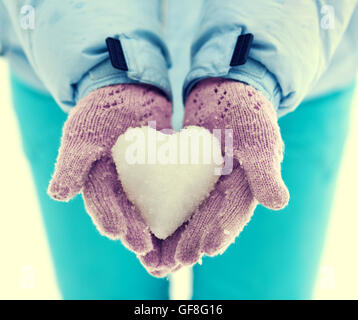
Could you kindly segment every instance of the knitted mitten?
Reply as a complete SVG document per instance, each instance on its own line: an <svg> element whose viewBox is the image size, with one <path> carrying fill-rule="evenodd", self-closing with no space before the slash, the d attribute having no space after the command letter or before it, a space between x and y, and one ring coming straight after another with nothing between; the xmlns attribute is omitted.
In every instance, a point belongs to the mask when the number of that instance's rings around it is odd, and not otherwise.
<svg viewBox="0 0 358 320"><path fill-rule="evenodd" d="M163 277L181 268L183 266L175 260L175 256L177 245L180 239L182 233L185 229L186 224L183 224L179 229L175 231L173 235L164 240L158 239L153 234L152 238L153 244L153 249L145 255L141 255L139 258L142 264L146 269L149 273L156 277Z"/></svg>
<svg viewBox="0 0 358 320"><path fill-rule="evenodd" d="M156 121L157 129L171 128L171 103L156 89L148 85L122 84L101 88L91 93L79 102L75 108L71 111L63 129L63 135L54 174L47 191L51 197L60 201L67 201L73 197L82 190L86 209L100 233L112 239L121 239L124 245L139 254L147 252L153 248L151 234L147 226L135 208L128 200L122 189L111 154L111 150L119 135L123 134L129 127L148 125L148 121Z"/></svg>
<svg viewBox="0 0 358 320"><path fill-rule="evenodd" d="M153 250L141 258L148 271L157 276L163 276L184 265L190 265L196 263L203 254L214 255L224 251L235 239L250 219L258 202L267 207L276 210L285 207L289 199L289 193L281 177L280 166L283 156L283 145L274 108L270 102L257 90L245 84L235 81L214 78L201 81L191 92L186 103L184 126L194 125L202 126L211 131L215 129L231 129L233 137L233 169L230 174L221 176L215 188L210 195L200 206L189 221L184 225L171 237L162 242L160 249Z"/></svg>
<svg viewBox="0 0 358 320"><path fill-rule="evenodd" d="M281 176L281 164L283 157L283 143L280 132L275 111L272 105L260 92L248 85L236 81L212 78L200 82L191 93L187 100L186 105L184 126L195 125L202 126L211 131L215 129L232 129L233 139L233 170L231 174L221 176L215 189L194 214L183 232L177 245L176 256L178 263L185 264L194 264L203 254L214 255L223 251L238 235L250 219L257 204L256 200L266 207L275 210L281 209L287 205L289 198L289 194Z"/></svg>

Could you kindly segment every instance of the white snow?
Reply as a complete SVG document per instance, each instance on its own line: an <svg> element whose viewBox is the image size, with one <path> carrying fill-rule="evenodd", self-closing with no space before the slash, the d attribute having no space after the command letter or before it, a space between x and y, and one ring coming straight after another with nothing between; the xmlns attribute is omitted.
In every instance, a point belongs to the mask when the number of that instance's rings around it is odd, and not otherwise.
<svg viewBox="0 0 358 320"><path fill-rule="evenodd" d="M220 175L218 174L223 166L223 160L219 141L207 129L193 126L182 130L178 133L168 134L160 132L150 127L130 128L122 135L118 139L112 150L112 154L120 180L129 199L138 209L152 232L160 239L165 239L189 218L202 201L206 198L214 187Z"/></svg>

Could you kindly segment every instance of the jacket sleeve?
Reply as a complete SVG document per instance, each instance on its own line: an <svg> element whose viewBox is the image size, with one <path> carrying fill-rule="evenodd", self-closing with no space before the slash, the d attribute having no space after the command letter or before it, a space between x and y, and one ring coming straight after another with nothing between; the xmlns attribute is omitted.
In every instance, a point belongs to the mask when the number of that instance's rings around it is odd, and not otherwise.
<svg viewBox="0 0 358 320"><path fill-rule="evenodd" d="M162 38L161 13L161 5L160 0L111 0L101 1L95 0L77 1L65 0L57 1L35 0L3 0L14 27L29 61L41 80L63 109L67 110L75 105L77 101L93 90L110 84L138 82L150 84L162 89L167 95L171 95L167 69L170 63L167 49ZM106 37L112 37L120 40L127 65L129 71L124 71L113 68L105 42ZM22 22L26 10L31 12L34 24L26 28Z"/></svg>
<svg viewBox="0 0 358 320"><path fill-rule="evenodd" d="M307 1L279 0L206 0L204 3L201 24L192 46L192 67L186 79L184 86L184 99L188 94L192 87L201 79L208 77L223 77L245 82L262 91L277 109L280 116L295 109L326 69L345 31L358 2L357 0L311 0ZM252 33L255 37L246 64L239 66L229 67L238 36L247 33Z"/></svg>

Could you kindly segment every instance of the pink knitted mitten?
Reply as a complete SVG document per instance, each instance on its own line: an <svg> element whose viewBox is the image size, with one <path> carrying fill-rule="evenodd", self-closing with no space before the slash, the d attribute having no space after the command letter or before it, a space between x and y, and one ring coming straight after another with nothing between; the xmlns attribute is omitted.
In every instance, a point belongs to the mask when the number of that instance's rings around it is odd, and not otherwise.
<svg viewBox="0 0 358 320"><path fill-rule="evenodd" d="M119 135L123 134L129 127L148 125L148 121L156 121L157 130L171 127L171 103L155 88L147 85L121 84L101 88L91 93L79 102L75 108L71 111L63 129L63 135L54 174L47 191L51 197L60 201L67 201L73 197L82 190L86 209L101 234L113 239L121 239L124 245L138 254L143 254L153 249L152 236L147 226L135 208L128 200L122 189L111 155L111 150Z"/></svg>
<svg viewBox="0 0 358 320"><path fill-rule="evenodd" d="M233 152L234 162L232 174L221 176L215 190L194 214L181 236L177 246L176 257L179 264L194 264L203 254L214 255L223 251L238 235L249 221L256 206L256 200L267 208L278 210L286 206L289 200L289 193L281 177L281 163L283 159L283 143L280 132L275 111L272 105L260 92L248 85L236 81L213 78L201 81L191 93L187 100L184 126L195 125L202 126L211 131L215 129L232 129L233 137Z"/></svg>
<svg viewBox="0 0 358 320"><path fill-rule="evenodd" d="M270 209L279 210L287 205L289 198L289 193L281 177L281 162L283 158L283 144L275 111L271 103L258 91L250 86L236 81L214 78L201 81L192 91L186 102L184 126L196 125L204 127L211 131L215 129L231 129L233 136L233 171L228 175L221 176L214 190L193 215L189 222L183 226L171 237L162 242L160 249L153 250L141 258L148 271L157 276L163 276L184 265L191 265L197 262L204 253L212 256L224 251L235 239L249 221L258 202Z"/></svg>

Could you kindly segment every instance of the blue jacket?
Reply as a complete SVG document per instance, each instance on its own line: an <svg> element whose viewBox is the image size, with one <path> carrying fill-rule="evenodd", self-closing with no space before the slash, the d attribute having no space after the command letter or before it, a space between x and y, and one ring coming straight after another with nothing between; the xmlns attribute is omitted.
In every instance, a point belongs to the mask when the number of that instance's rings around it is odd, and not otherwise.
<svg viewBox="0 0 358 320"><path fill-rule="evenodd" d="M142 82L157 86L174 99L175 110L179 113L182 99L199 80L208 77L225 77L248 83L264 93L277 109L280 116L295 109L304 98L316 96L346 86L355 79L358 68L358 0L170 0L85 0L81 1L67 0L56 1L44 0L3 0L0 4L0 52L9 57L15 71L38 86L44 85L65 111L73 107L77 101L93 90L106 85L129 82ZM254 41L247 63L241 66L229 67L238 36L246 33L253 33ZM129 71L122 71L112 67L105 41L108 36L120 39ZM34 25L28 24L33 17Z"/></svg>

